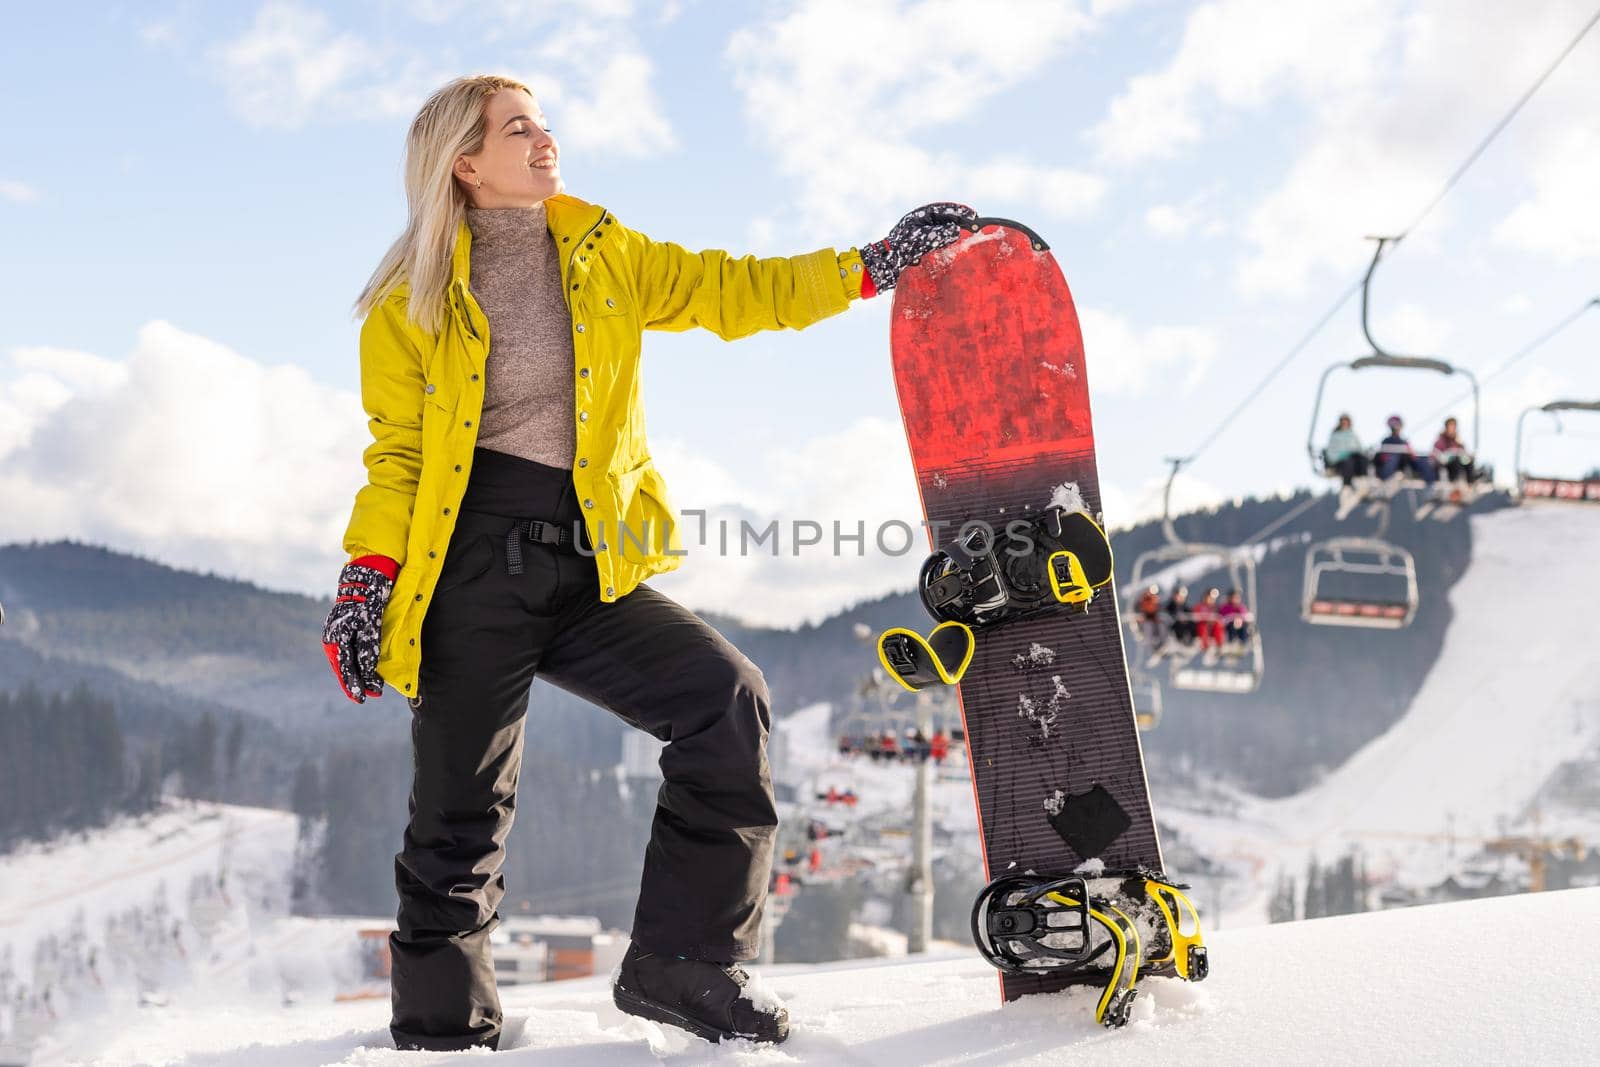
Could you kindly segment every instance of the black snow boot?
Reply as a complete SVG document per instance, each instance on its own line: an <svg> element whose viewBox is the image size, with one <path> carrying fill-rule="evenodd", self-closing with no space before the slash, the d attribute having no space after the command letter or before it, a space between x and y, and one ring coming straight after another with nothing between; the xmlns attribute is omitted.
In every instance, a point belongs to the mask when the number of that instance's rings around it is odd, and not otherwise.
<svg viewBox="0 0 1600 1067"><path fill-rule="evenodd" d="M752 1000L745 988L751 976L736 964L682 959L671 955L647 953L632 943L622 962L614 988L614 1004L624 1012L684 1029L714 1043L730 1037L777 1044L788 1037L788 1012L769 995Z"/></svg>

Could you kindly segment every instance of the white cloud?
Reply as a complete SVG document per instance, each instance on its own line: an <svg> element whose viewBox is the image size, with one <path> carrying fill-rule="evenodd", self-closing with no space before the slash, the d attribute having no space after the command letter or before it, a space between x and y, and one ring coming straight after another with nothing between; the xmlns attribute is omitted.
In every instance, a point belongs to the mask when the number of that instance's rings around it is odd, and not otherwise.
<svg viewBox="0 0 1600 1067"><path fill-rule="evenodd" d="M608 47L604 64L582 69L574 76L584 91L580 94L569 92L564 84L552 82L543 94L540 103L559 109L560 123L557 132L563 147L605 152L628 157L654 156L676 147L676 139L652 83L653 66L648 57L639 49ZM565 42L544 52L547 58L571 53Z"/></svg>
<svg viewBox="0 0 1600 1067"><path fill-rule="evenodd" d="M1221 347L1216 332L1212 328L1192 326L1166 326L1136 327L1121 316L1092 308L1078 308L1085 349L1093 358L1089 381L1094 394L1139 396L1156 384L1171 385L1175 377L1187 390L1200 381Z"/></svg>
<svg viewBox="0 0 1600 1067"><path fill-rule="evenodd" d="M447 80L443 74L424 75L415 59L408 61L356 34L337 30L324 13L297 4L275 0L260 7L250 28L242 35L211 48L210 57L233 107L248 123L267 128L296 129L314 120L405 116L419 105L430 83Z"/></svg>
<svg viewBox="0 0 1600 1067"><path fill-rule="evenodd" d="M1166 237L1181 237L1188 233L1195 223L1194 217L1184 208L1169 204L1157 204L1146 210L1145 222L1148 229L1156 235Z"/></svg>
<svg viewBox="0 0 1600 1067"><path fill-rule="evenodd" d="M1110 103L1106 117L1088 133L1103 160L1124 164L1171 157L1200 140L1206 131L1201 112L1208 102L1235 109L1259 108L1284 87L1295 86L1313 98L1344 93L1365 83L1383 43L1385 24L1378 0L1357 0L1335 5L1285 4L1275 0L1221 0L1196 7L1187 24L1175 57L1159 71L1132 77L1126 90Z"/></svg>
<svg viewBox="0 0 1600 1067"><path fill-rule="evenodd" d="M1600 257L1600 134L1592 129L1572 128L1547 144L1530 166L1533 194L1521 201L1493 231L1496 242L1549 256L1562 264Z"/></svg>
<svg viewBox="0 0 1600 1067"><path fill-rule="evenodd" d="M21 349L10 354L10 376L0 381L0 425L24 429L0 436L0 539L69 537L110 545L188 568L232 574L264 585L325 595L343 557L340 541L356 491L365 477L359 457L368 442L363 413L355 393L321 386L297 365L264 366L223 345L157 320L141 328L134 351L123 361L52 349Z"/></svg>
<svg viewBox="0 0 1600 1067"><path fill-rule="evenodd" d="M339 28L325 13L285 0L271 0L258 9L249 30L210 49L210 58L235 110L252 124L291 131L317 121L367 121L377 118L410 118L430 93L462 72L451 68L450 32L468 26L477 34L471 49L493 70L493 54L517 56L515 67L538 55L542 73L524 80L546 104L561 106L554 118L563 146L630 157L657 155L676 146L676 139L653 83L654 67L631 31L632 3L556 3L503 0L468 7L450 0L417 0L408 13L427 28L429 47L403 46Z"/></svg>
<svg viewBox="0 0 1600 1067"><path fill-rule="evenodd" d="M997 199L1030 198L1056 217L1076 218L1102 199L1104 180L1075 168L1044 165L1018 157L993 158L993 147L944 146L938 130L975 114L992 98L1042 72L1089 29L1093 20L1080 4L1061 0L1029 0L981 7L941 0L923 2L811 0L731 36L726 52L751 128L775 157L780 171L800 184L798 212L811 225L847 233L881 225L914 204L936 199L961 199L980 207Z"/></svg>
<svg viewBox="0 0 1600 1067"><path fill-rule="evenodd" d="M1389 311L1378 314L1373 325L1374 334L1385 349L1397 354L1429 356L1446 351L1452 336L1452 326L1449 318L1431 313L1416 304L1402 303Z"/></svg>
<svg viewBox="0 0 1600 1067"><path fill-rule="evenodd" d="M1193 10L1176 51L1164 64L1133 77L1090 135L1103 160L1123 164L1173 158L1243 121L1273 124L1275 143L1292 143L1280 130L1299 121L1297 152L1247 211L1242 229L1249 250L1238 267L1238 286L1249 295L1301 295L1324 268L1353 273L1364 257L1363 234L1396 233L1414 221L1453 169L1571 37L1591 11L1585 0L1565 0L1533 9L1486 0L1416 0L1404 5L1365 0L1335 5L1282 4L1267 0L1215 0ZM1495 233L1498 241L1570 261L1600 248L1600 210L1591 194L1600 160L1588 122L1600 86L1591 40L1579 48L1478 164L1465 184L1430 216L1427 241L1436 238L1476 188L1526 189L1530 158L1534 190Z"/></svg>
<svg viewBox="0 0 1600 1067"><path fill-rule="evenodd" d="M15 203L30 203L36 201L39 197L39 193L36 187L24 182L16 180L0 180L0 197Z"/></svg>
<svg viewBox="0 0 1600 1067"><path fill-rule="evenodd" d="M1163 516L1167 481L1167 474L1151 476L1131 490L1114 483L1101 481L1103 511L1109 527L1114 530L1127 529L1150 520L1159 519ZM1173 482L1171 494L1171 515L1178 516L1193 511L1216 506L1225 502L1229 496L1213 484L1181 472Z"/></svg>
<svg viewBox="0 0 1600 1067"><path fill-rule="evenodd" d="M687 554L679 571L652 580L652 584L696 609L727 612L753 622L784 626L819 620L847 604L912 587L929 545L903 429L898 421L868 416L837 432L798 445L774 445L757 466L766 473L759 483L745 484L719 462L669 439L652 440L652 449L679 511L704 509L705 544L699 543L703 520L684 515L682 533ZM778 522L777 556L772 555L772 542L747 538L741 553L741 521L760 535L773 520ZM795 548L797 523L818 523L823 543ZM835 552L834 523L845 536L864 530L862 545L841 537ZM910 525L910 548L904 551L906 530L897 522ZM887 552L877 545L880 530ZM808 526L798 535L815 536ZM721 548L725 529L727 550Z"/></svg>

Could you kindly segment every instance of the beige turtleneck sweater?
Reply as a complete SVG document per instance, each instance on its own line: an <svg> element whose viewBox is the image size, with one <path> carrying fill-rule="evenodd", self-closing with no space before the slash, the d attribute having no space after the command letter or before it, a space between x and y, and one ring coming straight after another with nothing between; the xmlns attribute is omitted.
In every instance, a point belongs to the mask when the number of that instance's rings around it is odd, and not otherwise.
<svg viewBox="0 0 1600 1067"><path fill-rule="evenodd" d="M477 445L559 468L571 468L576 448L573 347L571 317L562 292L557 249L547 227L544 205L527 208L466 208L466 220L472 234L469 287L489 321L490 346L486 366L485 394Z"/></svg>

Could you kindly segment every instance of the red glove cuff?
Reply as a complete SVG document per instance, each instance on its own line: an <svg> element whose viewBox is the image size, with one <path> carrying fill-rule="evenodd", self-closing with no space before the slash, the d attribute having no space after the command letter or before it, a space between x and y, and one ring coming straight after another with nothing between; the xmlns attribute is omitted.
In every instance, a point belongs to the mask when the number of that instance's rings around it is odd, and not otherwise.
<svg viewBox="0 0 1600 1067"><path fill-rule="evenodd" d="M349 560L347 565L353 564L369 567L384 574L392 581L396 580L399 568L399 564L392 558L381 555L368 555Z"/></svg>
<svg viewBox="0 0 1600 1067"><path fill-rule="evenodd" d="M871 276L870 271L863 269L860 293L861 298L865 299L874 297L878 291Z"/></svg>

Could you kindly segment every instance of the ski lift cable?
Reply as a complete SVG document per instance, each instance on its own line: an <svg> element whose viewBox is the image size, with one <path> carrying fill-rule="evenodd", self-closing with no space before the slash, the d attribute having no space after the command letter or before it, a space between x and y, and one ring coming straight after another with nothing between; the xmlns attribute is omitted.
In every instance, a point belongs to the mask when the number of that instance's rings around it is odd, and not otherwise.
<svg viewBox="0 0 1600 1067"><path fill-rule="evenodd" d="M1484 384L1503 373L1561 333L1592 308L1600 307L1600 297L1595 297L1586 302L1551 328L1519 349L1498 366L1481 377L1480 385ZM1472 394L1463 393L1428 415L1421 422L1427 423L1444 414Z"/></svg>
<svg viewBox="0 0 1600 1067"><path fill-rule="evenodd" d="M1483 139L1449 178L1434 197L1416 218L1396 239L1398 241L1411 232L1427 217L1515 117L1600 20L1600 8L1594 13L1565 47Z"/></svg>
<svg viewBox="0 0 1600 1067"><path fill-rule="evenodd" d="M1422 223L1476 162L1600 20L1600 7L1595 12L1555 58L1451 174L1430 201L1403 231L1389 240L1397 245ZM1180 463L1180 467L1192 462L1228 428L1236 417L1300 354L1335 315L1362 286L1362 279L1357 279L1342 294L1337 301L1265 376Z"/></svg>
<svg viewBox="0 0 1600 1067"><path fill-rule="evenodd" d="M1312 493L1303 502L1249 537L1242 544L1247 546L1258 543L1311 508L1324 498L1319 494Z"/></svg>

